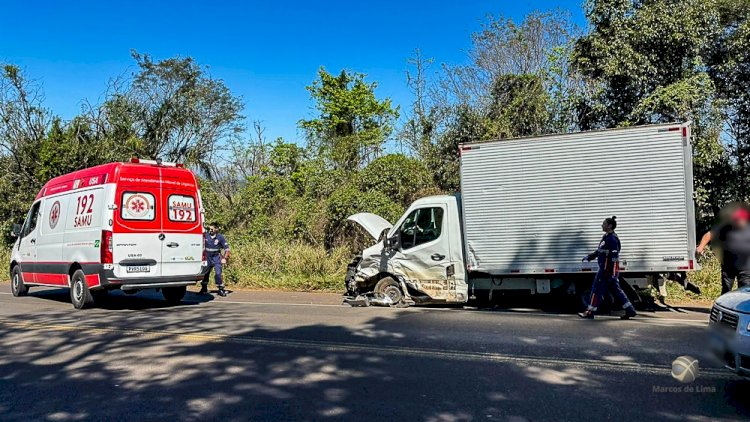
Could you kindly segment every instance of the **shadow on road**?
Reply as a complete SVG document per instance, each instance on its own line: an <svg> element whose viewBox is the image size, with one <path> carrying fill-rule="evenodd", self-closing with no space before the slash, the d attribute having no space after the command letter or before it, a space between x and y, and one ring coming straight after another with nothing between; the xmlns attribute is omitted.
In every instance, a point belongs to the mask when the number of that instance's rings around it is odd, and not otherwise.
<svg viewBox="0 0 750 422"><path fill-rule="evenodd" d="M200 304L212 301L214 299L213 295L201 295L191 292L187 292L185 297L181 303L176 305L171 305L166 302L160 292L152 290L140 291L135 294L127 294L115 289L102 296L97 297L93 306L97 308L109 310L140 310L158 308L180 307ZM29 292L28 296L35 298L71 304L70 290L66 288L55 289L33 290Z"/></svg>
<svg viewBox="0 0 750 422"><path fill-rule="evenodd" d="M373 315L364 326L351 327L310 322L282 330L264 327L261 314L249 315L239 307L181 307L122 313L53 311L15 315L13 321L0 321L0 414L4 421L39 420L351 420L394 419L434 421L503 420L583 420L593 413L605 419L642 420L646 408L654 419L713 420L721 418L741 419L748 416L748 382L719 383L719 390L712 394L651 393L654 386L680 387L670 376L615 372L610 370L557 364L518 363L473 358L437 351L433 354L417 353L414 339L399 331L393 322L430 325L429 335L440 336L440 329L416 313ZM150 298L112 296L112 302L143 303L158 309ZM211 336L231 321L242 321L229 336ZM529 337L529 348L536 339Z"/></svg>

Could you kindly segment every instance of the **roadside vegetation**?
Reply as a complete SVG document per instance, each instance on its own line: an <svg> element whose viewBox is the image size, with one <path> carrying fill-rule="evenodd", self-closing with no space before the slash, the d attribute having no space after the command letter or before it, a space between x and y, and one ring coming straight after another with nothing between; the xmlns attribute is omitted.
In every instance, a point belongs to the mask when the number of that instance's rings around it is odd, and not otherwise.
<svg viewBox="0 0 750 422"><path fill-rule="evenodd" d="M750 66L750 3L746 0L657 0L651 1L589 0L584 5L589 24L585 30L574 25L567 14L557 11L531 13L521 21L490 16L472 36L473 44L463 64L434 63L429 52L417 51L405 65L406 81L413 91L412 103L396 107L389 98L378 97L378 84L357 71L320 69L307 88L314 111L298 120L302 139L267 139L264 125L243 115L244 100L190 57L159 59L133 51L134 72L103 87L100 103L84 101L80 115L66 122L44 105L43 87L16 65L6 62L0 70L0 226L7 246L11 224L25 215L37 191L48 178L84 167L137 157L187 163L200 175L207 219L221 224L235 252L226 275L231 285L256 288L339 289L350 253L371 241L345 219L355 212L374 212L394 222L412 200L423 195L458 191L458 144L483 140L689 120L693 121L694 165L699 233L710 227L719 209L729 201L750 199ZM710 298L719 290L717 264L707 257L703 270L691 276ZM670 287L675 298L687 295Z"/></svg>

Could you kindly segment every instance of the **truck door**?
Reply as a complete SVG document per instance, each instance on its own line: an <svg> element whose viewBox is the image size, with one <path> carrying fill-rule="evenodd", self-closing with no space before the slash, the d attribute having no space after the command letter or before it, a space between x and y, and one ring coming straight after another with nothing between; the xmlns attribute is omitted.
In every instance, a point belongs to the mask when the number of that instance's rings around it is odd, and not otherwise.
<svg viewBox="0 0 750 422"><path fill-rule="evenodd" d="M20 265L24 282L29 283L35 283L38 270L37 248L36 243L38 239L39 231L38 224L40 212L40 207L42 202L41 200L34 203L28 214L23 226L20 237L19 247L19 251L22 261Z"/></svg>
<svg viewBox="0 0 750 422"><path fill-rule="evenodd" d="M162 212L164 240L162 242L162 276L194 275L201 272L203 248L203 229L198 207L197 191L193 190L173 189L167 185L162 192L162 209L166 211Z"/></svg>
<svg viewBox="0 0 750 422"><path fill-rule="evenodd" d="M115 277L124 279L131 278L157 277L161 275L162 250L162 222L159 216L160 210L161 183L152 177L148 183L137 185L118 185L117 194L117 206L115 231L113 235L113 256Z"/></svg>
<svg viewBox="0 0 750 422"><path fill-rule="evenodd" d="M447 273L452 264L451 260L449 236L445 217L447 204L437 204L415 209L406 217L398 228L399 244L398 250L391 261L395 267L393 271L401 273L421 290L434 299L456 300L456 289L454 277L449 277Z"/></svg>

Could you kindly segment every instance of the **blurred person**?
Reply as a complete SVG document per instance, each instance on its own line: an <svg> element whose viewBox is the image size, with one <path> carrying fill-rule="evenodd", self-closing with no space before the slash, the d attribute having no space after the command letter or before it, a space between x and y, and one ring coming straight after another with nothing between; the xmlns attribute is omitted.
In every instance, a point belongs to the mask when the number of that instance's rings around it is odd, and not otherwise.
<svg viewBox="0 0 750 422"><path fill-rule="evenodd" d="M619 277L619 256L621 248L621 243L615 231L617 225L616 216L610 218L606 218L602 224L602 229L605 233L600 242L598 249L592 253L584 257L582 261L590 261L597 258L599 269L594 280L591 291L591 301L586 311L578 314L581 318L588 319L593 319L598 308L604 298L604 294L608 291L612 291L623 304L623 309L625 309L625 315L620 318L624 319L628 319L636 316L637 314L634 307L620 286Z"/></svg>
<svg viewBox="0 0 750 422"><path fill-rule="evenodd" d="M737 203L725 207L720 213L719 221L714 228L703 236L696 250L697 254L703 254L707 245L711 243L718 258L721 263L722 295L734 289L735 278L739 287L750 286L750 223L750 210L746 204Z"/></svg>
<svg viewBox="0 0 750 422"><path fill-rule="evenodd" d="M208 286L211 270L214 269L215 281L218 290L218 295L224 297L227 295L224 285L223 278L223 266L226 265L230 254L230 248L225 238L219 231L219 227L217 223L213 223L208 226L208 231L204 234L205 249L207 257L207 262L208 268L202 282L202 286L199 294L204 295L208 293Z"/></svg>

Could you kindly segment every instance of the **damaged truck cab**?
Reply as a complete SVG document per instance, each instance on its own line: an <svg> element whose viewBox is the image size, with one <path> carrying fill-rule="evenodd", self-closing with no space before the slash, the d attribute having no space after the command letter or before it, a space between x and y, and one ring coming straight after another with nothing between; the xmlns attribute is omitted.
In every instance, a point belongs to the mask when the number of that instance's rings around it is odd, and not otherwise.
<svg viewBox="0 0 750 422"><path fill-rule="evenodd" d="M468 300L468 286L466 279L460 223L459 201L457 196L432 196L415 201L394 226L377 215L365 213L350 216L349 220L360 224L378 243L366 249L350 264L346 282L348 294L353 296L372 291L384 294L393 303L404 302L410 304L431 301L462 303Z"/></svg>

